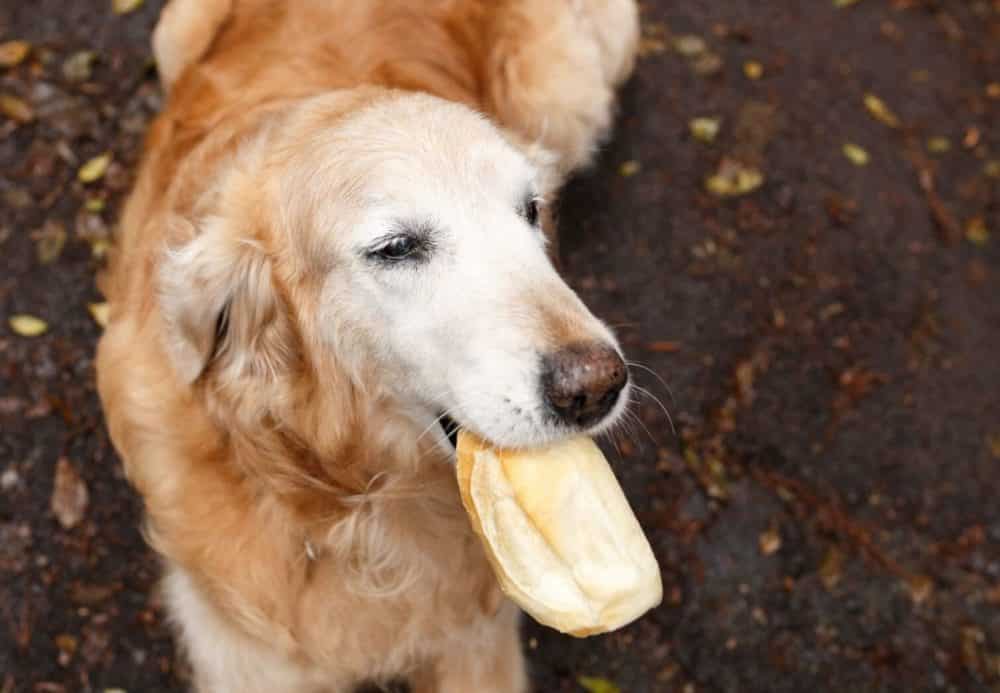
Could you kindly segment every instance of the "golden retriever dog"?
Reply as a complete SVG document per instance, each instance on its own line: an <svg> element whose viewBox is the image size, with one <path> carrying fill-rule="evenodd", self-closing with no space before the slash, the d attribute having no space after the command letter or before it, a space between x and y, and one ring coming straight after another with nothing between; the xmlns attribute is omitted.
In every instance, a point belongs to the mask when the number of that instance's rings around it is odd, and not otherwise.
<svg viewBox="0 0 1000 693"><path fill-rule="evenodd" d="M124 211L115 253L103 281L112 316L98 350L98 384L113 442L146 506L148 539L165 562L164 596L201 693L341 692L364 682L408 678L415 693L510 693L528 690L515 607L503 597L460 503L446 421L503 446L531 446L608 428L625 408L630 386L617 342L556 273L547 250L548 207L565 175L586 164L612 121L614 91L633 68L639 21L634 0L171 0L156 27L153 45L169 100L149 133L139 178Z"/></svg>

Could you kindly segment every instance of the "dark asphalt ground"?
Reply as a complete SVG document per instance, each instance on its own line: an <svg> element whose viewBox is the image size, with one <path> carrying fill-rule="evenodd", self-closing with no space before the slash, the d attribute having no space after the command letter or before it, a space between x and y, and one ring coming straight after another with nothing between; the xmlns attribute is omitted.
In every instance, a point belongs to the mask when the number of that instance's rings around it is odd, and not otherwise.
<svg viewBox="0 0 1000 693"><path fill-rule="evenodd" d="M631 627L609 636L577 641L529 624L525 637L538 691L583 691L578 676L603 677L628 693L724 691L1000 691L1000 18L998 0L864 0L840 9L830 0L700 0L684 3L644 2L644 57L624 96L618 132L593 171L571 183L560 206L564 271L589 305L618 329L644 389L631 429L608 443L609 454L662 562L667 595L663 606ZM0 0L0 40L29 40L32 52L16 66L0 69L0 626L0 692L181 691L185 676L152 588L159 568L138 533L140 508L107 441L94 389L92 351L99 332L87 305L99 301L94 275L159 95L149 63L148 38L159 3L116 17L108 0ZM726 160L760 171L764 185L746 195L723 199L706 191L705 181ZM19 313L42 318L49 330L37 338L17 335L7 321ZM114 161L96 182L76 180L81 164L108 150ZM699 116L722 120L714 143L692 138L688 122ZM842 150L848 142L864 148L867 165L853 164ZM57 463L64 482L51 510ZM676 433L653 396L670 409Z"/></svg>

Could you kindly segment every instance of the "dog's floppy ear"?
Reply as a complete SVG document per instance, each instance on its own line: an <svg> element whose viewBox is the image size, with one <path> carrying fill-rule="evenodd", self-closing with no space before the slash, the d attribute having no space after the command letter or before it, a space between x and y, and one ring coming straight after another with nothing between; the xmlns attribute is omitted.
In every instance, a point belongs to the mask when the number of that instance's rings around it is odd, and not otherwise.
<svg viewBox="0 0 1000 693"><path fill-rule="evenodd" d="M263 250L254 242L229 231L221 218L212 218L201 224L202 231L179 247L168 250L159 275L159 298L165 326L165 347L178 374L186 384L194 383L213 361L232 376L276 372L287 359L290 349L287 318L281 312L272 279L270 262Z"/></svg>

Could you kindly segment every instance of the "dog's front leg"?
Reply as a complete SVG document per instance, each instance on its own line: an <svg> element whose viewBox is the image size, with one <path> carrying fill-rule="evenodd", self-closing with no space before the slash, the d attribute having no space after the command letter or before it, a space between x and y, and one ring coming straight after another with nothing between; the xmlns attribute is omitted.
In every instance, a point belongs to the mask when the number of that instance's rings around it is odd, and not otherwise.
<svg viewBox="0 0 1000 693"><path fill-rule="evenodd" d="M411 682L413 693L525 693L529 690L525 661L521 648L519 630L520 612L512 603L505 602L494 620L482 626L486 632L480 631L467 638L449 639L448 643L435 662L431 663Z"/></svg>

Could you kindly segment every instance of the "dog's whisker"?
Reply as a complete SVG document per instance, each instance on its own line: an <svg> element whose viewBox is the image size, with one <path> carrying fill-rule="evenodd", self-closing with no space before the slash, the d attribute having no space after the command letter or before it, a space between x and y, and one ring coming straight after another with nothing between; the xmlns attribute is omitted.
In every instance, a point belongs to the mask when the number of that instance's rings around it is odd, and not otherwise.
<svg viewBox="0 0 1000 693"><path fill-rule="evenodd" d="M648 390L640 386L633 384L633 387L637 393L644 395L656 403L666 416L674 436L676 437L677 433L672 417L667 408L660 399Z"/></svg>
<svg viewBox="0 0 1000 693"><path fill-rule="evenodd" d="M627 360L626 362L626 366L640 369L652 375L662 384L669 396L673 404L676 404L676 399L672 390L663 377L658 374L655 370L637 361Z"/></svg>

